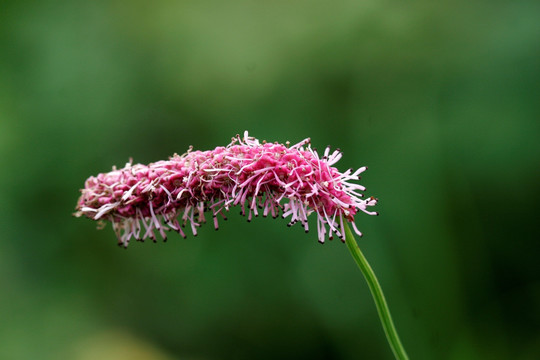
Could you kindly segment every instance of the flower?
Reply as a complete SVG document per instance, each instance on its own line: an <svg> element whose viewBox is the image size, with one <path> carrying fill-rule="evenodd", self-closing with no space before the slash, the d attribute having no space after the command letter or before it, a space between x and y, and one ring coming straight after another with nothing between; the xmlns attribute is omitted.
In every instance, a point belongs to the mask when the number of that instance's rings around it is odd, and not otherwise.
<svg viewBox="0 0 540 360"><path fill-rule="evenodd" d="M173 230L186 237L182 228L189 223L192 233L196 236L198 227L206 221L205 212L212 213L214 228L218 230L218 219L233 206L240 206L242 215L247 215L249 221L256 215L290 218L289 227L299 221L308 233L308 216L315 211L317 215L318 240L322 243L335 234L344 241L345 237L344 220L350 222L355 232L362 235L354 223L354 216L360 211L372 215L378 215L366 208L377 204L377 198L362 199L365 186L349 182L359 179L359 175L368 168L363 166L354 172L350 169L342 173L332 166L343 156L339 149L330 153L330 147L326 148L322 157L311 147L309 138L294 145L263 142L249 136L246 130L242 139L238 134L229 145L208 151L193 151L191 147L184 155L175 154L166 161L160 161L147 165L127 163L124 168L101 174L87 179L77 204L75 216L85 216L95 220L110 220L120 245L126 247L132 238L142 241L149 238L155 241L155 229L166 241L166 231Z"/></svg>

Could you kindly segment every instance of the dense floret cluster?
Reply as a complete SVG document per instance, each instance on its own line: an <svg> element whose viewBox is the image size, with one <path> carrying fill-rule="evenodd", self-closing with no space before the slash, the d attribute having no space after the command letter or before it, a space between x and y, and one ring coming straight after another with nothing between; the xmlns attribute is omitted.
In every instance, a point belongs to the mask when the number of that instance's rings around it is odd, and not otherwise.
<svg viewBox="0 0 540 360"><path fill-rule="evenodd" d="M371 215L378 214L366 209L377 204L377 199L372 197L364 199L361 193L365 188L349 181L357 180L366 167L341 173L333 165L343 156L339 150L331 152L327 147L322 157L311 147L309 138L295 145L261 142L246 133L242 137L236 136L228 146L208 151L189 151L181 156L176 154L169 159L145 165L128 163L125 167L87 179L78 202L76 216L86 216L94 220L110 220L121 245L126 247L131 239L143 240L149 238L155 241L155 231L159 232L162 238L166 240L166 231L174 230L184 237L183 227L189 224L194 235L197 235L197 228L206 221L205 214L211 213L216 230L219 217L226 218L224 213L234 206L240 206L242 215L248 215L248 222L256 215L290 218L290 225L300 221L307 233L309 229L308 216L315 211L317 215L318 240L322 243L334 234L341 239L345 238L344 221L349 221L357 234L361 235L354 223L354 217L359 210Z"/></svg>

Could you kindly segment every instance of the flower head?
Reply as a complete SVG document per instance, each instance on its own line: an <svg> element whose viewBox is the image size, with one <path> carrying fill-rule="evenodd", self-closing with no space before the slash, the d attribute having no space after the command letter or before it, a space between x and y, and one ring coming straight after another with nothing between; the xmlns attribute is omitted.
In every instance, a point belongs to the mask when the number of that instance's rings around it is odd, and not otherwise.
<svg viewBox="0 0 540 360"><path fill-rule="evenodd" d="M290 217L290 225L300 222L307 233L309 229L308 216L315 211L317 217L318 240L322 243L336 234L341 240L345 239L344 221L349 221L358 235L362 235L354 223L354 216L360 211L372 215L378 214L366 209L377 204L377 198L362 199L365 188L349 181L357 180L366 167L362 167L354 172L350 169L341 174L333 165L343 156L338 149L330 153L330 147L326 148L322 157L310 146L310 140L306 139L295 145L261 142L246 133L243 138L237 135L229 145L208 151L189 151L181 156L176 154L164 161L160 161L147 165L127 163L125 167L87 179L76 207L76 216L84 215L94 220L110 220L121 245L126 247L131 239L143 240L149 238L155 241L156 229L166 241L166 231L174 230L184 237L183 227L188 223L194 235L197 236L197 228L206 221L205 213L212 213L214 228L218 230L218 217L226 218L224 213L234 206L240 206L242 215L248 215L248 222L255 216Z"/></svg>

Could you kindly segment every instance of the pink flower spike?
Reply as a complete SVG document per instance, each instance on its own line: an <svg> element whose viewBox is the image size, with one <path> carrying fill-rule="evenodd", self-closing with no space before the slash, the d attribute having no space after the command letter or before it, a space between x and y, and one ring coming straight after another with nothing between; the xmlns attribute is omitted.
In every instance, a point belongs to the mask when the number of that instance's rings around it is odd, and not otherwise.
<svg viewBox="0 0 540 360"><path fill-rule="evenodd" d="M211 211L214 228L218 229L218 215L226 219L224 212L237 205L241 207L241 213L250 220L261 213L263 217L270 215L275 218L281 213L283 217L290 217L289 227L299 221L308 233L308 216L313 212L317 214L318 241L322 243L335 235L344 240L344 220L351 223L356 233L361 235L354 223L354 217L360 211L374 216L378 213L366 209L377 204L377 199L370 197L364 200L359 192L366 190L363 186L351 182L359 179L359 174L368 168L362 167L354 172L350 169L341 174L333 165L342 157L341 151L326 148L322 157L311 147L309 138L294 145L262 142L248 135L247 130L243 137L235 136L229 145L208 151L193 151L191 147L183 156L175 154L167 160L146 165L127 163L124 168L101 174L87 179L77 204L75 216L85 216L94 220L107 220L111 222L120 245L127 247L131 238L143 241L148 238L155 240L155 229L166 240L166 231L174 230L185 238L182 228L189 222L193 234L197 236L197 227L206 222L205 211Z"/></svg>

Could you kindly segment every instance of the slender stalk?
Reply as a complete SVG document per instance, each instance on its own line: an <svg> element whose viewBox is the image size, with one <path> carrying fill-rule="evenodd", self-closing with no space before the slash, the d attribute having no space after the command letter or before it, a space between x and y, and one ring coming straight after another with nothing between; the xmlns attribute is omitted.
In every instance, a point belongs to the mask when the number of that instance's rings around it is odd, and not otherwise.
<svg viewBox="0 0 540 360"><path fill-rule="evenodd" d="M403 360L407 360L409 359L400 340L392 320L390 312L381 287L372 269L367 260L361 251L347 223L345 225L346 239L346 243L356 263L362 272L367 282L375 302L382 325L388 341L396 359Z"/></svg>

